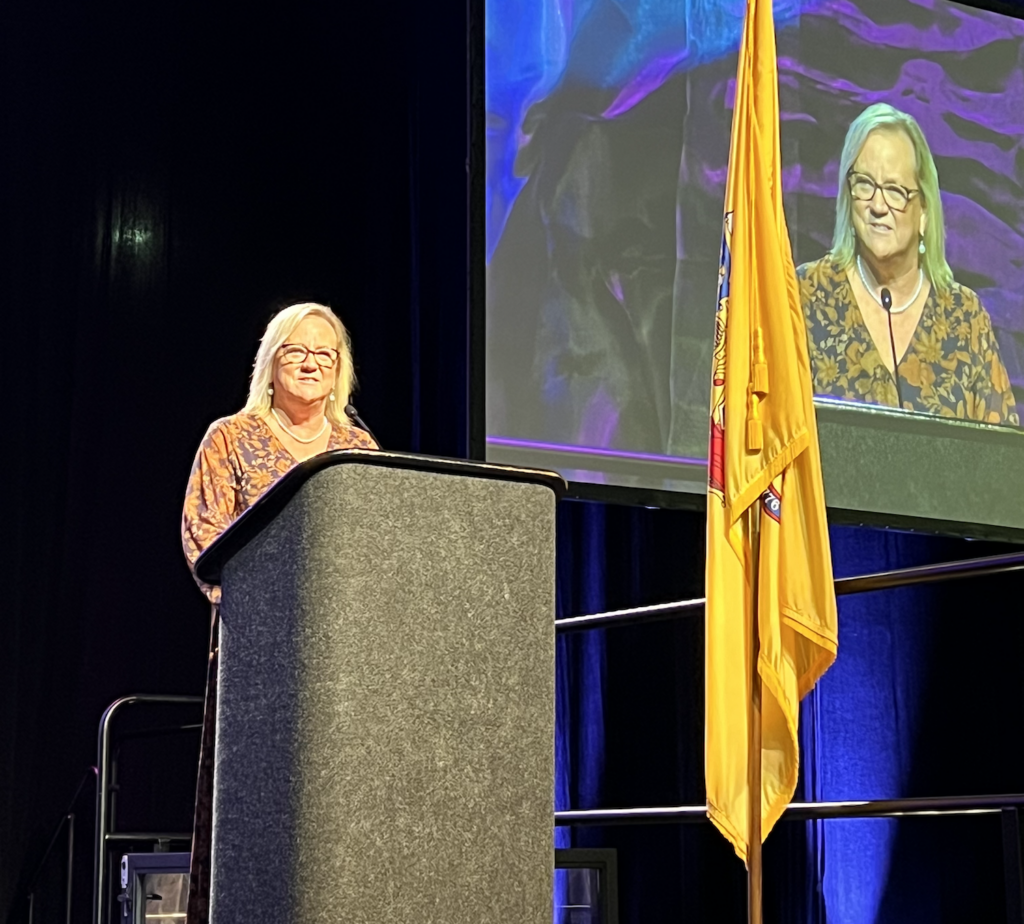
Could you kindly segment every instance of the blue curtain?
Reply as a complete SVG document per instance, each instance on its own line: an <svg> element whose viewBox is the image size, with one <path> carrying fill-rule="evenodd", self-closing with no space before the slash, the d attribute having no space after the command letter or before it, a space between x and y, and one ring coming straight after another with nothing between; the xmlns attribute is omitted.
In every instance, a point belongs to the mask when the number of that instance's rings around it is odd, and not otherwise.
<svg viewBox="0 0 1024 924"><path fill-rule="evenodd" d="M563 636L557 639L556 746L556 809L601 807L604 760L605 631L597 630ZM574 507L564 504L559 508L558 531L560 538L557 563L557 616L561 617L605 610L607 598L603 552L606 519L604 506L589 504ZM568 829L556 829L556 846L572 846Z"/></svg>
<svg viewBox="0 0 1024 924"><path fill-rule="evenodd" d="M992 604L1020 598L1021 577L1009 576L840 597L840 658L802 707L802 770L797 800L847 800L1020 791L1024 781L1008 731L1024 721L1024 685L1019 667L1024 631L1010 609ZM572 635L558 642L558 808L702 803L703 620L696 616L670 622ZM1003 898L999 816L960 816L949 818L782 823L772 833L765 850L765 920L812 924L887 924L908 921L1002 920ZM559 513L558 613L563 616L701 595L703 572L703 518L695 514L567 503ZM746 874L722 838L707 825L586 828L558 832L558 845L613 846L619 850L621 921L677 920L743 921ZM835 573L845 576L1005 551L1005 547L929 536L853 527L832 529Z"/></svg>
<svg viewBox="0 0 1024 924"><path fill-rule="evenodd" d="M936 590L929 587L900 589L840 598L841 656L803 707L804 737L814 758L805 764L806 790L816 800L897 798L907 794L922 697L930 661L931 634L928 617ZM886 889L898 824L895 820L849 820L817 824L821 885L829 924L869 924L878 920ZM837 572L844 575L891 569L927 561L928 541L885 531L833 529L832 538Z"/></svg>

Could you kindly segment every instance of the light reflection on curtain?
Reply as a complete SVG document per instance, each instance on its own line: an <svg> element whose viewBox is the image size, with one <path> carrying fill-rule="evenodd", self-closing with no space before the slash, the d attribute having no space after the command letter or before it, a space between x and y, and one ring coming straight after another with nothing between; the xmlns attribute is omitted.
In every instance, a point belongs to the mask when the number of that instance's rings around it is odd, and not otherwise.
<svg viewBox="0 0 1024 924"><path fill-rule="evenodd" d="M95 270L97 277L107 283L110 303L116 314L119 308L130 315L143 308L141 302L166 289L169 274L170 212L166 200L169 190L166 176L151 180L128 167L112 168L97 194L94 248Z"/></svg>
<svg viewBox="0 0 1024 924"><path fill-rule="evenodd" d="M906 588L840 598L840 657L823 679L803 710L808 751L805 758L808 798L829 801L908 797L923 689L926 685L930 656L930 602L933 591L926 588ZM892 819L825 821L816 825L819 870L828 924L873 924L880 921L899 823ZM858 529L832 529L833 554L837 575L852 575L906 566L925 539L890 532Z"/></svg>

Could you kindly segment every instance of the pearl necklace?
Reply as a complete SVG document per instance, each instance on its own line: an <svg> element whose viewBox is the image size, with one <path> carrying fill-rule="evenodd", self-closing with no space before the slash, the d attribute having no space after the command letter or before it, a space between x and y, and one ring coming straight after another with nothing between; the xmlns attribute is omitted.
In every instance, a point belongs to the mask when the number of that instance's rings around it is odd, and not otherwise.
<svg viewBox="0 0 1024 924"><path fill-rule="evenodd" d="M323 425L318 433L314 436L310 438L304 438L299 436L288 427L282 420L276 409L272 407L271 412L274 416L279 426L293 439L297 442L304 444L309 444L314 442L321 438L329 427L329 423L325 416Z"/></svg>
<svg viewBox="0 0 1024 924"><path fill-rule="evenodd" d="M923 286L924 278L924 274L923 269L919 269L919 280L916 289L908 302L900 307L892 307L889 311L890 314L899 314L907 310L917 299ZM860 256L858 253L856 260L858 271L862 282L865 288L878 304L884 309L880 296L876 294L873 287L869 284L865 274Z"/></svg>

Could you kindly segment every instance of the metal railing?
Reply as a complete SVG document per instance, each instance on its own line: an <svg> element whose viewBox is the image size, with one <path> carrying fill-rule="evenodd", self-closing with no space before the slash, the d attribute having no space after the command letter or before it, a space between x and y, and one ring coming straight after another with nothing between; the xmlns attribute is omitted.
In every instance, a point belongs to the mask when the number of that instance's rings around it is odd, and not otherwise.
<svg viewBox="0 0 1024 924"><path fill-rule="evenodd" d="M75 833L76 806L87 781L96 779L97 767L88 767L78 785L65 813L56 826L30 879L26 890L16 907L27 906L27 924L35 924L35 901L46 864L65 831L66 858L65 863L66 890L65 895L65 924L72 924Z"/></svg>
<svg viewBox="0 0 1024 924"><path fill-rule="evenodd" d="M1022 853L1020 815L1024 802L1024 793L1002 795L922 798L806 803L791 803L780 817L782 821L832 820L862 818L893 818L996 814L1001 815L1001 827L1006 915L1006 924L1024 924L1024 867ZM706 805L686 805L658 807L555 811L555 826L604 826L662 824L696 824L709 822Z"/></svg>
<svg viewBox="0 0 1024 924"><path fill-rule="evenodd" d="M919 798L830 802L812 802L790 803L781 816L782 821L831 820L838 819L930 816L962 814L1000 814L1004 811L1024 807L1024 794L1004 795ZM574 826L703 823L707 821L707 805L610 809L555 811L555 826Z"/></svg>
<svg viewBox="0 0 1024 924"><path fill-rule="evenodd" d="M94 851L94 891L93 924L106 924L107 903L109 886L107 882L107 853L110 844L190 840L192 832L110 832L111 798L114 786L111 752L111 727L113 719L126 706L137 704L203 704L203 696L130 695L116 700L107 707L100 721L98 737L96 812ZM175 730L180 730L194 726L178 726ZM151 729L143 734L153 734Z"/></svg>
<svg viewBox="0 0 1024 924"><path fill-rule="evenodd" d="M919 584L943 582L1024 570L1024 552L941 563L837 579L834 583L837 596L869 592ZM556 632L562 633L600 628L613 628L629 625L637 625L703 613L706 597L694 599L564 618L555 621Z"/></svg>

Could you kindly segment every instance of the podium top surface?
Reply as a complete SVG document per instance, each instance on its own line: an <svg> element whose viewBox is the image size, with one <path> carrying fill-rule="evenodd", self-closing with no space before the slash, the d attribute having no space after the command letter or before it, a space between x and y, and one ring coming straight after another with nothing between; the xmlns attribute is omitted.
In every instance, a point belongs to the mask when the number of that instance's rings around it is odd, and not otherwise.
<svg viewBox="0 0 1024 924"><path fill-rule="evenodd" d="M566 491L566 484L562 477L554 472L387 451L350 449L322 453L299 463L270 487L262 497L236 520L197 558L195 570L199 578L207 584L216 585L220 583L223 566L274 519L310 477L323 470L340 464L355 464L534 484L549 487L558 498Z"/></svg>

